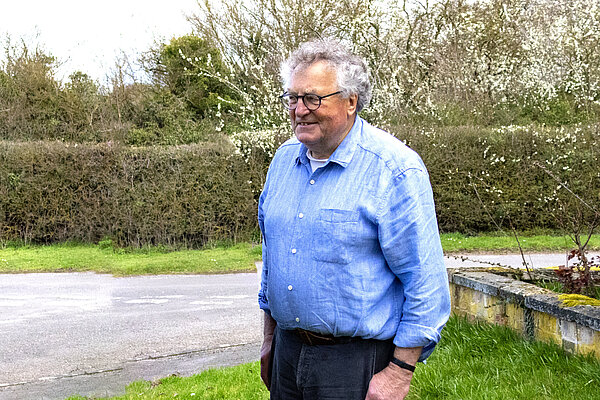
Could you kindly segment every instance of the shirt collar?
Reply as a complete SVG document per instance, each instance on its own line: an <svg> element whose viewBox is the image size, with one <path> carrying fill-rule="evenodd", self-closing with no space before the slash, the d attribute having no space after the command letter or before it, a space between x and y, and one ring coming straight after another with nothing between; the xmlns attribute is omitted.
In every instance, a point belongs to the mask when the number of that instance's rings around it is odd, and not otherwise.
<svg viewBox="0 0 600 400"><path fill-rule="evenodd" d="M345 168L350 162L355 152L357 143L358 143L363 124L363 120L357 115L352 127L344 139L329 158L329 162L334 162ZM297 156L295 160L296 163L301 162L304 166L310 162L306 154L308 149L302 142Z"/></svg>

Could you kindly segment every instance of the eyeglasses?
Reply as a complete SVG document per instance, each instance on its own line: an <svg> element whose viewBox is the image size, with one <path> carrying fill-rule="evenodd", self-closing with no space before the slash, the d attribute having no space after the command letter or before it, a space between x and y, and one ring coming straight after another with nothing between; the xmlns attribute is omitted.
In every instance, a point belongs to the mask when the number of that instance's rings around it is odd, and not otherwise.
<svg viewBox="0 0 600 400"><path fill-rule="evenodd" d="M308 110L313 111L317 110L320 106L323 99L343 92L341 91L336 91L336 92L323 96L321 96L314 94L296 95L288 93L285 93L280 96L279 97L283 105L289 110L296 110L298 103L298 99L301 99Z"/></svg>

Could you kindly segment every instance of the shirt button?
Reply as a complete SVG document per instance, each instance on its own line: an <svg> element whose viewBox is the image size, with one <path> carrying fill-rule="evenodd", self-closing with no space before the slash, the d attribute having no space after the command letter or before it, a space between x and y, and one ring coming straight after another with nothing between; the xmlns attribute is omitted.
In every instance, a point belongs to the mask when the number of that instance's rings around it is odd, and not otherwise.
<svg viewBox="0 0 600 400"><path fill-rule="evenodd" d="M295 320L296 322L300 322L300 318L296 317Z"/></svg>
<svg viewBox="0 0 600 400"><path fill-rule="evenodd" d="M297 249L294 248L291 250L292 254L296 254L297 253Z"/></svg>
<svg viewBox="0 0 600 400"><path fill-rule="evenodd" d="M304 216L304 214L303 213L299 213L298 216L301 220Z"/></svg>
<svg viewBox="0 0 600 400"><path fill-rule="evenodd" d="M289 291L292 291L293 290L293 286L291 285L289 285L288 288Z"/></svg>
<svg viewBox="0 0 600 400"><path fill-rule="evenodd" d="M311 179L309 183L312 185L316 184L315 183L315 180L313 180Z"/></svg>

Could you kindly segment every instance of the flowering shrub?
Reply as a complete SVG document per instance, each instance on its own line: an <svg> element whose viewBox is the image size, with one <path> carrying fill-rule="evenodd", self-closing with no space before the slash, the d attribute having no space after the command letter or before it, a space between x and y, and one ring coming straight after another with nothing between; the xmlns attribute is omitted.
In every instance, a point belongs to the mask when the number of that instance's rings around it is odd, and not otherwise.
<svg viewBox="0 0 600 400"><path fill-rule="evenodd" d="M150 49L143 58L144 71L150 76L151 85L124 64L119 66L110 80L111 88L102 88L83 73L75 73L66 84L55 79L56 61L38 49L34 52L7 44L6 60L0 64L0 137L7 139L39 139L52 138L75 141L127 140L128 130L136 130L130 142L172 144L203 140L205 134L185 134L182 130L196 130L199 118L208 119L216 129L229 133L237 130L276 129L286 125L286 115L281 111L277 97L281 92L279 65L301 42L321 37L336 37L367 60L374 84L373 100L364 113L370 121L383 127L404 123L422 123L448 125L525 125L533 122L551 125L572 124L596 120L600 112L600 0L346 0L305 0L300 7L292 7L282 0L258 0L250 3L233 0L204 0L190 20L195 32Z"/></svg>
<svg viewBox="0 0 600 400"><path fill-rule="evenodd" d="M288 126L277 129L276 128L268 129L260 129L236 132L231 135L231 141L235 147L235 153L242 156L246 163L247 167L250 172L251 178L247 183L251 189L256 201L262 191L268 167L279 145L290 137L290 130Z"/></svg>
<svg viewBox="0 0 600 400"><path fill-rule="evenodd" d="M507 124L537 121L555 124L572 123L596 116L600 108L600 3L596 0L496 0L465 1L461 0L411 1L362 1L306 0L301 7L290 7L281 0L265 0L244 4L231 0L205 0L200 10L191 19L199 36L211 41L224 54L224 60L232 72L231 78L250 101L244 111L242 123L252 127L280 125L282 117L272 108L280 91L277 68L283 59L303 41L320 37L337 37L367 59L375 84L372 106L365 114L376 124L387 125L395 122L424 120L449 124Z"/></svg>

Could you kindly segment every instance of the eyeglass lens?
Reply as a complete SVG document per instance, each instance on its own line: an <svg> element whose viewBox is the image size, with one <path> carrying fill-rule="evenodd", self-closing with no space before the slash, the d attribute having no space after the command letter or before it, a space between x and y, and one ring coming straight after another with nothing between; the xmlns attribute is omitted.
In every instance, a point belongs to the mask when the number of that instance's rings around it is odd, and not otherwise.
<svg viewBox="0 0 600 400"><path fill-rule="evenodd" d="M290 109L294 109L297 107L299 98L302 98L305 106L310 110L315 110L320 107L321 101L319 96L312 94L308 94L301 96L291 95L287 94L281 98L283 103L286 108Z"/></svg>

